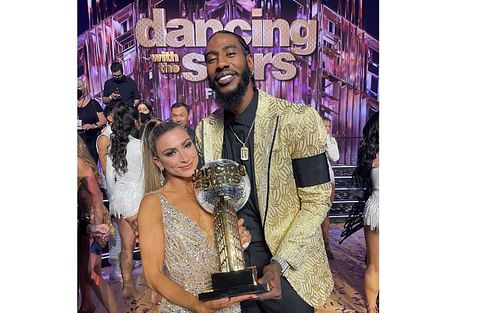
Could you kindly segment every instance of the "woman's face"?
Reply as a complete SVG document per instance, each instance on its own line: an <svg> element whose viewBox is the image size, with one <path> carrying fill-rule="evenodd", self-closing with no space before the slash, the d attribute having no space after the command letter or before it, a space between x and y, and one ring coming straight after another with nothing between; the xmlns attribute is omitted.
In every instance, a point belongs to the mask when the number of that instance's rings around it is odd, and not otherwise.
<svg viewBox="0 0 500 313"><path fill-rule="evenodd" d="M150 111L146 105L142 103L140 104L139 104L137 108L139 112L139 113L148 114L150 113Z"/></svg>
<svg viewBox="0 0 500 313"><path fill-rule="evenodd" d="M331 122L328 120L323 120L323 123L326 130L328 134L331 134Z"/></svg>
<svg viewBox="0 0 500 313"><path fill-rule="evenodd" d="M193 175L198 163L198 157L196 149L187 132L180 128L175 128L160 136L157 141L155 147L158 157L154 158L155 163L161 170L165 169L169 177L189 178Z"/></svg>

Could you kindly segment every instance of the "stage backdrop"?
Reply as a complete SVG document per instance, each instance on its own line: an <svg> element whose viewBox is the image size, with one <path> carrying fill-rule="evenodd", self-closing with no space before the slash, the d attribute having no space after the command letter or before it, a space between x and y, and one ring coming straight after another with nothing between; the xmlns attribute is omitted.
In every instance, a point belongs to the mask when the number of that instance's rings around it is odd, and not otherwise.
<svg viewBox="0 0 500 313"><path fill-rule="evenodd" d="M142 98L152 105L158 118L169 119L169 105L181 100L192 106L190 120L193 126L201 119L217 108L206 79L207 75L203 54L208 37L214 32L223 29L234 31L242 35L249 44L254 56L256 85L274 96L307 104L332 120L333 134L337 139L341 156L338 164L354 165L362 128L370 113L378 110L378 42L363 29L363 0L327 1L258 1L243 0L179 1L89 1L79 4L79 28L86 24L87 29L81 32L78 38L78 76L87 83L91 96L100 101L104 82L111 77L109 65L116 60L124 64L124 73L137 82Z"/></svg>

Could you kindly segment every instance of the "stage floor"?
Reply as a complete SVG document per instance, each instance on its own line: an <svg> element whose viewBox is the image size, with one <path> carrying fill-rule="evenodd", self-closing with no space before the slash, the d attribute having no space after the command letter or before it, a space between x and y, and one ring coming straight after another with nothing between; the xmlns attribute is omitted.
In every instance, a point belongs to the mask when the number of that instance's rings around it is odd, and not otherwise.
<svg viewBox="0 0 500 313"><path fill-rule="evenodd" d="M330 228L330 245L335 259L329 261L334 277L335 286L330 298L330 302L323 308L318 308L317 313L328 313L332 312L341 313L358 313L365 312L364 305L363 277L365 268L364 262L365 254L365 247L363 231L359 231L348 239L339 246L338 242L340 234L342 230L343 224L332 224ZM137 304L132 307L123 303L120 290L122 283L112 283L108 279L111 267L107 267L103 269L103 275L105 279L112 287L116 296L120 303L120 312L147 312L141 304L141 297L145 297L144 292L146 286L143 278L141 266L134 270L134 277L137 288L141 295ZM105 313L105 310L94 296L94 302L97 307L96 313Z"/></svg>

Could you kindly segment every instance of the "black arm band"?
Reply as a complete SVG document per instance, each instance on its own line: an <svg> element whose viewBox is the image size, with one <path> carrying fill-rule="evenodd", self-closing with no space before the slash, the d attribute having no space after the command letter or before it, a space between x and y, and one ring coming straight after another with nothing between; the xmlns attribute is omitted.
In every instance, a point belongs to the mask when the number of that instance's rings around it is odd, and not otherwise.
<svg viewBox="0 0 500 313"><path fill-rule="evenodd" d="M309 157L297 159L293 159L292 162L294 176L297 187L307 187L322 184L330 181L328 166L325 152L317 155Z"/></svg>

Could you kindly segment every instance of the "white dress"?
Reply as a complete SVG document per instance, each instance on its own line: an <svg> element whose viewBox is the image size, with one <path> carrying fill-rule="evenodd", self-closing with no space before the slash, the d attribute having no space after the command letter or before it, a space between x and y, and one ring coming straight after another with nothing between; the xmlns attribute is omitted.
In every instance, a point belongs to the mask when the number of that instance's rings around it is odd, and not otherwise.
<svg viewBox="0 0 500 313"><path fill-rule="evenodd" d="M127 144L126 159L128 164L126 173L116 171L112 164L112 160L109 154L107 155L106 168L106 179L109 195L110 213L122 218L126 218L136 214L139 209L140 202L142 199L144 191L143 158L141 140L135 138L129 135L129 143Z"/></svg>
<svg viewBox="0 0 500 313"><path fill-rule="evenodd" d="M368 199L365 204L363 218L364 216L364 225L369 226L372 231L379 230L379 167L376 168L372 168L370 173L372 186L372 191Z"/></svg>
<svg viewBox="0 0 500 313"><path fill-rule="evenodd" d="M108 137L108 139L110 139L112 132L111 127L108 123L101 131L101 132L97 138L96 141L96 150L99 155L99 149L98 142L100 137L103 136ZM108 190L105 179L102 170L99 174L102 180L100 181L104 181L103 188L104 186L104 189ZM99 166L102 167L101 161L100 163L99 161Z"/></svg>
<svg viewBox="0 0 500 313"><path fill-rule="evenodd" d="M330 135L328 135L327 139L326 150L327 158L329 169L330 180L333 184L335 182L334 177L334 173L332 167L332 163L339 160L340 154L339 156L339 151L337 143L334 137Z"/></svg>

